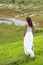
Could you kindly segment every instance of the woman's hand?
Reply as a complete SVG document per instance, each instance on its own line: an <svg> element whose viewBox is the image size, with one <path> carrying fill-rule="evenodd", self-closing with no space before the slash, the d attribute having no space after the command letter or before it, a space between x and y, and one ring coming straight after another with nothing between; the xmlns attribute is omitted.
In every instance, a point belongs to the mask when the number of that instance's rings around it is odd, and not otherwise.
<svg viewBox="0 0 43 65"><path fill-rule="evenodd" d="M34 51L34 47L32 45L32 51Z"/></svg>
<svg viewBox="0 0 43 65"><path fill-rule="evenodd" d="M25 36L27 28L27 25L25 24L24 36Z"/></svg>

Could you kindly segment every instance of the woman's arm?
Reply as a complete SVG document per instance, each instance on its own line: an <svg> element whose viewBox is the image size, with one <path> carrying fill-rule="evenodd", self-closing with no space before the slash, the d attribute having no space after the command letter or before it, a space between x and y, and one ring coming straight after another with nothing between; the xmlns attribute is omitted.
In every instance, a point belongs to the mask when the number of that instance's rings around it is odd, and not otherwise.
<svg viewBox="0 0 43 65"><path fill-rule="evenodd" d="M27 26L27 25L25 25L24 35L25 37Z"/></svg>
<svg viewBox="0 0 43 65"><path fill-rule="evenodd" d="M32 32L34 35L34 26L32 26Z"/></svg>
<svg viewBox="0 0 43 65"><path fill-rule="evenodd" d="M32 28L32 32L34 35L34 28Z"/></svg>

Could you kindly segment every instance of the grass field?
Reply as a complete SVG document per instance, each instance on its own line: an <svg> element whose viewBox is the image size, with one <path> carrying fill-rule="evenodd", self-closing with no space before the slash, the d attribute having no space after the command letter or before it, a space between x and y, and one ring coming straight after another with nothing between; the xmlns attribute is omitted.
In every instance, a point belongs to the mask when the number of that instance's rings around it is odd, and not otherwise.
<svg viewBox="0 0 43 65"><path fill-rule="evenodd" d="M0 25L0 65L3 65L1 63L3 63L10 59L14 60L12 61L10 61L11 62L13 62L8 65L29 65L27 64L32 65L36 64L39 65L43 65L43 32L43 28L35 28L34 37L34 49L36 58L35 61L34 61L28 57L24 54L23 41L23 39L24 27L14 26L13 24L9 26L10 25L6 25L2 24L3 25ZM42 32L40 33L36 33L36 29L37 31L38 29L42 30ZM8 61L7 63L9 63L9 61Z"/></svg>

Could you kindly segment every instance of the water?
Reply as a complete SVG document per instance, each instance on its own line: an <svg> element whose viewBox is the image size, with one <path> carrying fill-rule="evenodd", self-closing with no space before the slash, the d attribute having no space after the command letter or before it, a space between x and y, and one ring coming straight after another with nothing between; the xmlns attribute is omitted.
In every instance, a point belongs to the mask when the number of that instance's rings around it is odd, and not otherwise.
<svg viewBox="0 0 43 65"><path fill-rule="evenodd" d="M18 26L24 26L26 22L25 21L19 20L15 18L9 18L9 20L13 21L14 24Z"/></svg>
<svg viewBox="0 0 43 65"><path fill-rule="evenodd" d="M4 20L0 20L0 24L8 24L9 25L13 23L9 20L7 19L6 19Z"/></svg>
<svg viewBox="0 0 43 65"><path fill-rule="evenodd" d="M27 23L25 21L19 20L15 18L8 18L4 20L0 20L0 24L6 24L10 25L10 24L14 23L14 25L19 26L23 26ZM33 22L34 26L38 26L39 25L35 22Z"/></svg>

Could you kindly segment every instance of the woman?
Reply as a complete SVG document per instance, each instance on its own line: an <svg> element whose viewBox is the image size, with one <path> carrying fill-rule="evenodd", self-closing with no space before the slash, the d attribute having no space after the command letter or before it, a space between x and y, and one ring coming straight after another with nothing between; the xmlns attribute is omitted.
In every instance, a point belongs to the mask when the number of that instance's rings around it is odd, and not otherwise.
<svg viewBox="0 0 43 65"><path fill-rule="evenodd" d="M32 21L30 17L26 17L27 23L26 21L25 27L24 40L24 51L26 55L30 55L30 57L34 57L34 53L33 46L33 33L34 27Z"/></svg>

